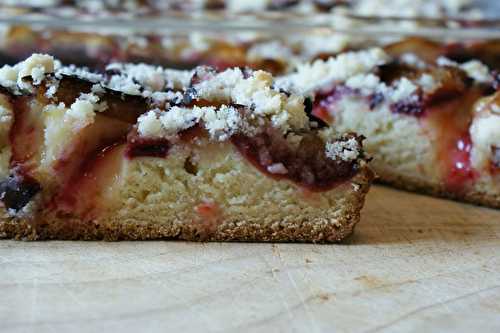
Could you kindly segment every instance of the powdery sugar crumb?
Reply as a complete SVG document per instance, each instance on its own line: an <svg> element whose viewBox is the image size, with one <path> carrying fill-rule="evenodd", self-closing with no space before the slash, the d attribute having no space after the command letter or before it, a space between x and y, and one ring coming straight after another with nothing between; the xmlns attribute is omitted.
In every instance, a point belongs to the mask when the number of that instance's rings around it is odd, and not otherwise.
<svg viewBox="0 0 500 333"><path fill-rule="evenodd" d="M331 142L327 142L325 148L325 152L327 157L333 160L337 160L350 161L356 160L359 156L360 152L360 146L358 142L355 138L351 138L343 142L342 140Z"/></svg>
<svg viewBox="0 0 500 333"><path fill-rule="evenodd" d="M148 137L174 137L181 131L189 128L193 126L197 123L201 123L205 128L213 139L221 141L226 140L231 136L243 128L244 122L239 112L236 108L229 106L223 105L219 108L211 107L201 107L185 108L175 106L166 111L162 111L158 109L153 110L139 117L138 122L138 131L141 136Z"/></svg>

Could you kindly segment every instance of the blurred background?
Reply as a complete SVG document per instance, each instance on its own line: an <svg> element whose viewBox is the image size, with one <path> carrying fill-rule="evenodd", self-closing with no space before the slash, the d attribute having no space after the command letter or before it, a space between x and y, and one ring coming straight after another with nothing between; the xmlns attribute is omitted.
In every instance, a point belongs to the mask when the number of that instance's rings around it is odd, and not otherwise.
<svg viewBox="0 0 500 333"><path fill-rule="evenodd" d="M276 74L290 73L300 63L328 58L342 52L382 45L390 54L418 53L425 60L432 60L443 55L460 62L478 58L493 68L499 68L500 40L499 33L500 2L481 0L306 0L260 0L256 1L216 0L169 1L137 0L78 1L64 0L25 1L3 0L0 4L0 63L13 64L35 52L52 54L63 62L101 70L110 62L142 62L180 69L189 69L199 65L208 65L221 69L237 66L264 69Z"/></svg>

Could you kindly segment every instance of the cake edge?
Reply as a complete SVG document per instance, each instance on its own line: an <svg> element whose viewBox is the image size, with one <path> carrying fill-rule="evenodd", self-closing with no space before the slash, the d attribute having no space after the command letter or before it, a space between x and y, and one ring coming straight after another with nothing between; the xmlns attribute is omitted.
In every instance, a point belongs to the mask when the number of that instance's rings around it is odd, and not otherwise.
<svg viewBox="0 0 500 333"><path fill-rule="evenodd" d="M68 225L39 221L33 224L26 221L12 218L4 212L0 218L0 238L30 241L44 240L121 241L164 240L205 241L225 242L229 241L246 242L291 242L314 243L338 243L353 233L355 226L360 220L365 199L375 175L369 166L363 166L357 175L352 178L349 183L360 187L354 193L344 207L331 207L332 210L338 210L342 212L337 224L330 224L315 229L316 220L308 221L298 221L284 228L276 228L272 222L265 225L256 225L244 220L231 222L222 224L212 235L206 237L200 236L197 232L197 226L193 224L187 224L180 231L175 225L167 226L159 224L123 223L119 221L103 224L88 223L83 224L78 221L67 221ZM333 191L340 190L337 186Z"/></svg>
<svg viewBox="0 0 500 333"><path fill-rule="evenodd" d="M392 171L376 168L377 176L376 183L393 187L397 189L412 192L418 194L428 195L439 198L450 199L459 203L473 204L488 208L500 209L500 195L492 195L473 189L464 190L459 193L446 190L444 185L432 183L425 183L418 179Z"/></svg>

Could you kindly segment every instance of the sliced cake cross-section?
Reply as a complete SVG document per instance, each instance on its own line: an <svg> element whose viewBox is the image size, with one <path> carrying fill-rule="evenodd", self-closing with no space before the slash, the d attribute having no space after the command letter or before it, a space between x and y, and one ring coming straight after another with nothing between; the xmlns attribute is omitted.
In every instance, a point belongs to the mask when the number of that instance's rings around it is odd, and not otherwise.
<svg viewBox="0 0 500 333"><path fill-rule="evenodd" d="M414 53L402 53L397 56L391 56L382 49L376 48L361 51L344 53L325 61L321 60L299 66L295 72L278 79L277 85L285 91L303 95L310 99L309 113L338 132L354 131L367 137L365 148L373 157L373 167L381 181L405 189L421 191L493 207L500 207L500 181L498 169L498 155L500 123L498 123L498 76L478 60L468 60L461 64L444 57L424 60Z"/></svg>
<svg viewBox="0 0 500 333"><path fill-rule="evenodd" d="M1 101L0 148L1 175L0 192L3 208L0 230L1 236L28 239L96 239L119 240L172 239L230 241L280 241L333 242L341 240L351 233L360 216L360 211L373 176L362 148L363 138L351 133L338 135L310 120L304 108L304 97L279 92L271 75L262 71L231 69L220 72L202 66L192 71L177 71L144 65L111 64L102 74L92 73L80 68L62 66L50 56L35 54L20 64L0 68Z"/></svg>

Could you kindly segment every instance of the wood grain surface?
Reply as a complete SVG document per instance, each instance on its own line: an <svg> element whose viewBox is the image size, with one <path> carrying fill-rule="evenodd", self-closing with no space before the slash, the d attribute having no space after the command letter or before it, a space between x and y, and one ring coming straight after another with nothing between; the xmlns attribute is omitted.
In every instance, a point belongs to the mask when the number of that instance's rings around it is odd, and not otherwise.
<svg viewBox="0 0 500 333"><path fill-rule="evenodd" d="M369 196L362 221L353 237L344 245L265 244L201 244L181 242L131 242L113 243L91 242L30 242L0 241L0 332L200 332L248 331L317 332L500 332L500 212L488 209L398 191L376 186Z"/></svg>

